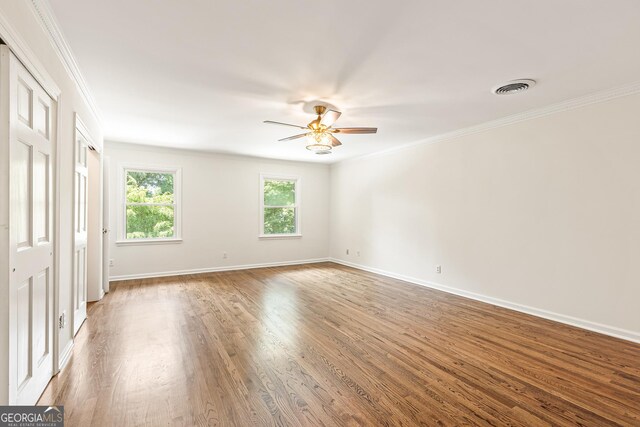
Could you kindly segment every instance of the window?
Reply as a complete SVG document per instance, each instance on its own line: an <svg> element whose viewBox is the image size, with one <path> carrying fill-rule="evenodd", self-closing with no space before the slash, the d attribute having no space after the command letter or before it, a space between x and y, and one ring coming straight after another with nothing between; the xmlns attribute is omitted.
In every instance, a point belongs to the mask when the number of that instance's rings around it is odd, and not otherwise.
<svg viewBox="0 0 640 427"><path fill-rule="evenodd" d="M179 209L180 169L153 169L145 168L123 167L123 175L124 211L122 216L123 220L120 243L173 242L180 240Z"/></svg>
<svg viewBox="0 0 640 427"><path fill-rule="evenodd" d="M297 237L301 235L300 228L300 179L296 177L266 176L261 176L261 237Z"/></svg>

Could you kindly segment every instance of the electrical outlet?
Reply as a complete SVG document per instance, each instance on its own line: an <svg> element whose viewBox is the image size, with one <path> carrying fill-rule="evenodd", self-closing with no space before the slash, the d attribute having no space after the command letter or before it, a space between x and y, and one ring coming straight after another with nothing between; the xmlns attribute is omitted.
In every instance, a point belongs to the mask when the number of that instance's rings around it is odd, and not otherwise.
<svg viewBox="0 0 640 427"><path fill-rule="evenodd" d="M223 252L222 258L225 259L229 258L228 257L228 256L227 252Z"/></svg>
<svg viewBox="0 0 640 427"><path fill-rule="evenodd" d="M360 257L360 251L357 251L356 254L357 257Z"/></svg>
<svg viewBox="0 0 640 427"><path fill-rule="evenodd" d="M440 274L442 271L442 269L440 265L437 265L435 269L436 273Z"/></svg>
<svg viewBox="0 0 640 427"><path fill-rule="evenodd" d="M109 267L114 267L114 259L110 259L109 262Z"/></svg>
<svg viewBox="0 0 640 427"><path fill-rule="evenodd" d="M350 252L349 249L346 249L346 255L349 255Z"/></svg>

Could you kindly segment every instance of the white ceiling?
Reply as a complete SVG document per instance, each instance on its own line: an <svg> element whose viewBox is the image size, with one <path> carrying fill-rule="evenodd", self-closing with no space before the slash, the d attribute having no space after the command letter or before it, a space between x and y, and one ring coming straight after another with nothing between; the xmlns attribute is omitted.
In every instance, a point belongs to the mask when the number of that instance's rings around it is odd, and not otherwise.
<svg viewBox="0 0 640 427"><path fill-rule="evenodd" d="M636 0L589 1L579 0L540 0L380 1L222 0L134 0L50 0L51 6L104 117L105 139L147 144L288 159L330 162L418 141L428 137L640 80L640 2ZM298 133L296 129L262 124L265 119L305 124L313 118L303 111L303 101L326 100L344 112L337 126L378 126L379 134L340 136L344 144L328 156L316 156L304 149L305 140L279 143L275 140ZM539 84L531 91L517 95L497 97L490 92L495 85L516 78L535 78Z"/></svg>

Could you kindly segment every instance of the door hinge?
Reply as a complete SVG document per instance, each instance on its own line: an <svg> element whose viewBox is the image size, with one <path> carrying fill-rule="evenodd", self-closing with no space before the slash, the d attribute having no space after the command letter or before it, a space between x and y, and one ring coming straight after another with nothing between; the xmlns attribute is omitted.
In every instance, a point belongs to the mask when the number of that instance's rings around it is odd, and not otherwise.
<svg viewBox="0 0 640 427"><path fill-rule="evenodd" d="M66 325L66 313L64 310L63 312L59 317L59 329L63 329Z"/></svg>

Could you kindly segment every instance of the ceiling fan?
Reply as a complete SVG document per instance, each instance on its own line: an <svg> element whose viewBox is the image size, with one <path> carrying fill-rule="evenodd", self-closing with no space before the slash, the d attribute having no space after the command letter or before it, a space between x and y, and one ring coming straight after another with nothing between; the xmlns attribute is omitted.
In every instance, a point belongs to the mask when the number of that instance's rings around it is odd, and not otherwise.
<svg viewBox="0 0 640 427"><path fill-rule="evenodd" d="M338 133L347 134L372 134L377 132L377 128L361 127L337 128L332 127L336 120L340 117L341 113L337 111L328 109L322 105L317 105L313 108L318 117L305 126L291 124L267 120L263 123L280 125L293 127L304 130L307 132L278 140L279 141L287 141L307 137L311 143L305 147L319 155L331 153L332 148L342 145L341 142L333 135Z"/></svg>

